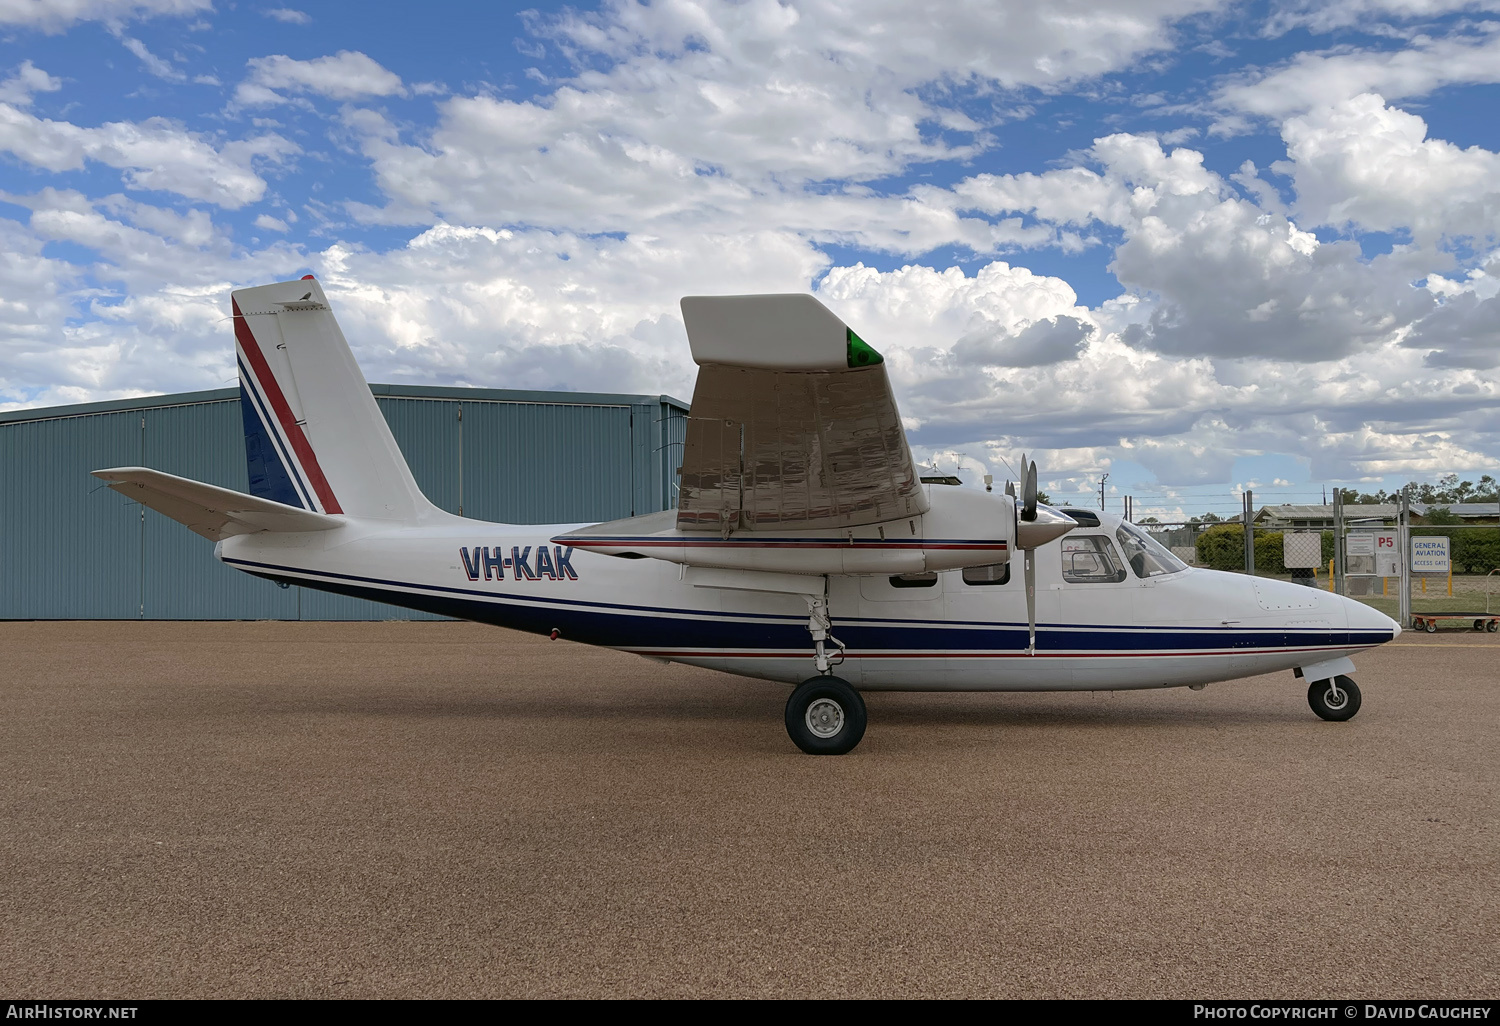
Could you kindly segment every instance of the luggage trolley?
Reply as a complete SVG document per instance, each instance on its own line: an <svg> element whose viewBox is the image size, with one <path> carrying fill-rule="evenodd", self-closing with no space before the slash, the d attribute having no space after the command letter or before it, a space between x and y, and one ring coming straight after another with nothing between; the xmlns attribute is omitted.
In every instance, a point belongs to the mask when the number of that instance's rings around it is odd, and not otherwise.
<svg viewBox="0 0 1500 1026"><path fill-rule="evenodd" d="M1500 573L1500 569L1495 569L1486 575L1485 612L1456 612L1426 613L1412 616L1412 626L1413 630L1424 630L1429 633L1436 632L1438 621L1472 621L1472 631L1500 632L1500 611L1491 612L1492 592L1490 582L1496 573Z"/></svg>

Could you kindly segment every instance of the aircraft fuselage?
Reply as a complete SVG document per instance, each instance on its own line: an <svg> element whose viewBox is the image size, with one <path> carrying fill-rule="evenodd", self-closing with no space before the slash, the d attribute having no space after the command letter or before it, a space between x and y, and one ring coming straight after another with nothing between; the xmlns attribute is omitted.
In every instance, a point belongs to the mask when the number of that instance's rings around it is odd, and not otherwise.
<svg viewBox="0 0 1500 1026"><path fill-rule="evenodd" d="M1028 630L1019 555L1005 583L968 584L958 569L916 583L882 575L830 575L826 591L834 635L848 647L835 673L861 690L1114 690L1193 685L1325 663L1391 640L1400 628L1377 610L1319 589L1195 567L1157 577L1075 583L1064 580L1061 539L1036 549L1038 651L1027 655ZM307 534L254 534L224 539L215 551L229 565L272 579L560 638L760 678L797 683L815 674L806 602L796 595L695 586L679 565L653 558L626 559L560 545L554 539L577 525L501 526L456 517L417 527L351 517L341 529ZM1099 527L1081 526L1067 537L1111 536L1120 519L1101 514Z"/></svg>

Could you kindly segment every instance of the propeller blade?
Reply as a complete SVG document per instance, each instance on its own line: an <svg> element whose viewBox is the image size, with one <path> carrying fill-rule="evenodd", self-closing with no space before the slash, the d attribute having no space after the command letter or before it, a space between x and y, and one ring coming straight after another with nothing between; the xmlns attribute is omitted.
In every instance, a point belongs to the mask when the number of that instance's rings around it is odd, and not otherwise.
<svg viewBox="0 0 1500 1026"><path fill-rule="evenodd" d="M1035 586L1035 563L1034 550L1029 548L1024 550L1024 573L1029 635L1029 641L1026 654L1034 655L1036 651L1036 609Z"/></svg>
<svg viewBox="0 0 1500 1026"><path fill-rule="evenodd" d="M1020 516L1023 521L1030 522L1035 520L1037 515L1038 489L1036 464L1033 460L1026 468L1026 477L1023 495L1023 505Z"/></svg>

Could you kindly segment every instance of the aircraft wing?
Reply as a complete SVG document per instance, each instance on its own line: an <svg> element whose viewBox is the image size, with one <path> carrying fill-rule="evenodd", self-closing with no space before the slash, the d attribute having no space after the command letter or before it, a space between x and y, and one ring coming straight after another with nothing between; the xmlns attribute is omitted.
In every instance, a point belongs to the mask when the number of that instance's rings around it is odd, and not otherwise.
<svg viewBox="0 0 1500 1026"><path fill-rule="evenodd" d="M679 529L731 531L844 528L882 523L926 512L928 508L881 357L830 311L808 294L682 298L681 305L694 359L700 366L687 427L677 519Z"/></svg>
<svg viewBox="0 0 1500 1026"><path fill-rule="evenodd" d="M145 468L127 467L92 471L92 475L107 482L110 488L183 524L196 533L215 541L231 536L261 532L299 532L329 530L343 525L340 518L252 496L232 490Z"/></svg>

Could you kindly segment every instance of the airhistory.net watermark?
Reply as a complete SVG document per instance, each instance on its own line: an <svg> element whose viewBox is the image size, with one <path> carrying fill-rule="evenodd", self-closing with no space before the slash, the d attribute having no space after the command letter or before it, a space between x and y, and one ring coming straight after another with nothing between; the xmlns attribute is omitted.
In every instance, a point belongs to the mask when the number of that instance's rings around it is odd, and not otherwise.
<svg viewBox="0 0 1500 1026"><path fill-rule="evenodd" d="M70 1019L86 1020L99 1019L135 1019L138 1006L83 1004L71 1002L28 1002L7 1004L5 1015L6 1020L37 1020Z"/></svg>

